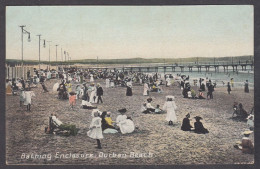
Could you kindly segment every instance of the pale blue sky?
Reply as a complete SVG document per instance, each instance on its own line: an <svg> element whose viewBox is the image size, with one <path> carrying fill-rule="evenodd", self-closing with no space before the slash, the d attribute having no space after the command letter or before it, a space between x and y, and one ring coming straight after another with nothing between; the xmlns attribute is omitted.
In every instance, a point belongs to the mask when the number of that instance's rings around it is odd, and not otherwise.
<svg viewBox="0 0 260 169"><path fill-rule="evenodd" d="M21 29L18 25L26 25L25 29L31 33L31 42L26 41L27 35L24 35L24 59L38 59L38 39L37 34L41 34L43 39L52 41L51 52L52 61L56 59L56 53L55 44L59 44L58 51L58 60L61 59L61 50L60 46L69 53L72 59L93 59L98 56L101 59L114 58L131 58L135 57L152 58L157 58L161 57L165 58L202 57L216 57L246 55L253 55L253 6L247 5L225 6L220 6L47 6L30 6L26 7L18 6L10 6L6 8L6 54L8 59L21 59ZM48 44L45 48L41 48L41 56L42 60L48 60Z"/></svg>

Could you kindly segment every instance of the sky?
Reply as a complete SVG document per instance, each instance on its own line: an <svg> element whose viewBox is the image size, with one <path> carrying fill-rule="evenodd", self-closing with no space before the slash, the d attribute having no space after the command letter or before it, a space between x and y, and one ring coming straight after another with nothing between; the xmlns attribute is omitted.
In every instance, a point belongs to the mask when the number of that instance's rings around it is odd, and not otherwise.
<svg viewBox="0 0 260 169"><path fill-rule="evenodd" d="M254 24L253 20L254 16L253 5L228 5L208 6L203 6L6 6L6 59L21 59L22 54L21 45L21 30L20 25L26 25L25 30L30 32L31 42L27 41L28 35L24 33L23 54L25 60L37 60L39 57L39 39L36 35L41 34L41 40L50 41L50 51L51 61L56 61L56 49L55 45L59 45L57 48L57 57L59 61L65 58L60 53L68 52L72 60L85 59L108 59L131 58L176 58L199 57L217 57L232 56L253 55L254 49ZM43 41L41 41L40 55L42 60L49 60L49 43L46 42L46 48L43 47Z"/></svg>

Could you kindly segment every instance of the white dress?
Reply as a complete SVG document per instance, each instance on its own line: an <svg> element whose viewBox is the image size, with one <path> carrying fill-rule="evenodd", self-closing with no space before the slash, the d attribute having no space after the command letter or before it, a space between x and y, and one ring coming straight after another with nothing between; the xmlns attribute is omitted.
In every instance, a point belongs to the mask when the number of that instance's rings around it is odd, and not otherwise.
<svg viewBox="0 0 260 169"><path fill-rule="evenodd" d="M102 139L103 137L101 125L101 120L103 120L99 117L94 117L91 122L90 127L91 128L87 133L88 136L93 139ZM92 128L93 127L95 128Z"/></svg>
<svg viewBox="0 0 260 169"><path fill-rule="evenodd" d="M92 74L90 74L90 82L94 82L94 79Z"/></svg>
<svg viewBox="0 0 260 169"><path fill-rule="evenodd" d="M106 79L106 88L109 88L110 80L108 79Z"/></svg>
<svg viewBox="0 0 260 169"><path fill-rule="evenodd" d="M171 79L169 78L166 79L167 86L170 86L171 84Z"/></svg>
<svg viewBox="0 0 260 169"><path fill-rule="evenodd" d="M25 91L24 94L24 105L32 104L31 103L31 98L36 95L34 93L33 91Z"/></svg>
<svg viewBox="0 0 260 169"><path fill-rule="evenodd" d="M144 86L144 90L143 95L145 96L149 95L148 94L149 87L147 83L145 83Z"/></svg>
<svg viewBox="0 0 260 169"><path fill-rule="evenodd" d="M150 104L152 103L148 103L147 102L146 107L152 109L156 109Z"/></svg>
<svg viewBox="0 0 260 169"><path fill-rule="evenodd" d="M110 84L111 87L113 88L115 86L114 81L111 81Z"/></svg>
<svg viewBox="0 0 260 169"><path fill-rule="evenodd" d="M166 102L163 107L163 111L164 109L167 113L166 117L166 121L168 121L177 122L177 118L175 112L175 111L177 108L177 107L174 101L166 101Z"/></svg>
<svg viewBox="0 0 260 169"><path fill-rule="evenodd" d="M89 102L92 103L96 103L97 101L97 97L94 101L94 97L96 97L96 90L97 90L95 86L91 87L90 99Z"/></svg>
<svg viewBox="0 0 260 169"><path fill-rule="evenodd" d="M122 134L131 133L134 131L135 127L135 126L132 120L126 118L128 117L125 115L120 115L116 118L116 122L119 127Z"/></svg>

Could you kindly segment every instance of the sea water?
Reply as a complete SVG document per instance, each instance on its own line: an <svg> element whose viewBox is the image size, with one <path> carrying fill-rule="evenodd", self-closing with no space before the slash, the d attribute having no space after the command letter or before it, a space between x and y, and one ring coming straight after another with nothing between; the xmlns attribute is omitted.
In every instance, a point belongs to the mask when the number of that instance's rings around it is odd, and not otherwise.
<svg viewBox="0 0 260 169"><path fill-rule="evenodd" d="M197 72L199 71L195 68L194 67L192 72L189 72L188 68L181 72L181 70L175 69L175 71L172 71L172 68L167 68L165 74L171 74L176 75L176 74L189 76L190 78L191 83L194 83L191 81L195 79L199 80L199 78L207 79L213 81L213 83L216 82L217 86L227 86L227 82L230 82L232 77L234 82L234 87L243 87L246 80L248 80L249 86L249 87L253 88L254 86L254 71L251 71L251 68L249 67L248 66L246 71L242 71L241 69L236 70L238 71L233 72L233 69L229 69L228 72L224 72L224 69L220 67L218 73L217 71L216 73L214 68L211 68L207 73L206 70L201 69L201 72ZM158 69L158 72L163 74L164 76L164 69ZM152 72L152 71L153 70L149 71Z"/></svg>

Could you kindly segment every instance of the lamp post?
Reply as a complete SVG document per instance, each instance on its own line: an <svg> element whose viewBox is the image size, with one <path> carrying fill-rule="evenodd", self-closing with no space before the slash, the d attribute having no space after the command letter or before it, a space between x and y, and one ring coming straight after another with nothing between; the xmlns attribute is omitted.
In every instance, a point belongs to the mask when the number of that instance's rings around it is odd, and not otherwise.
<svg viewBox="0 0 260 169"><path fill-rule="evenodd" d="M24 71L23 56L23 34L28 34L28 42L30 42L30 32L29 32L24 29L25 25L21 25L20 28L21 26L21 38L22 44L21 48L22 62L22 76L24 79Z"/></svg>
<svg viewBox="0 0 260 169"><path fill-rule="evenodd" d="M49 44L49 71L50 69L50 42L53 42L51 41L47 41Z"/></svg>
<svg viewBox="0 0 260 169"><path fill-rule="evenodd" d="M54 45L56 46L56 65L57 63L57 48L58 44ZM57 71L58 69L58 64L56 69Z"/></svg>
<svg viewBox="0 0 260 169"><path fill-rule="evenodd" d="M39 36L39 71L40 69L40 47L41 35L40 34L35 36ZM43 46L45 49L45 40L42 41L44 41Z"/></svg>

